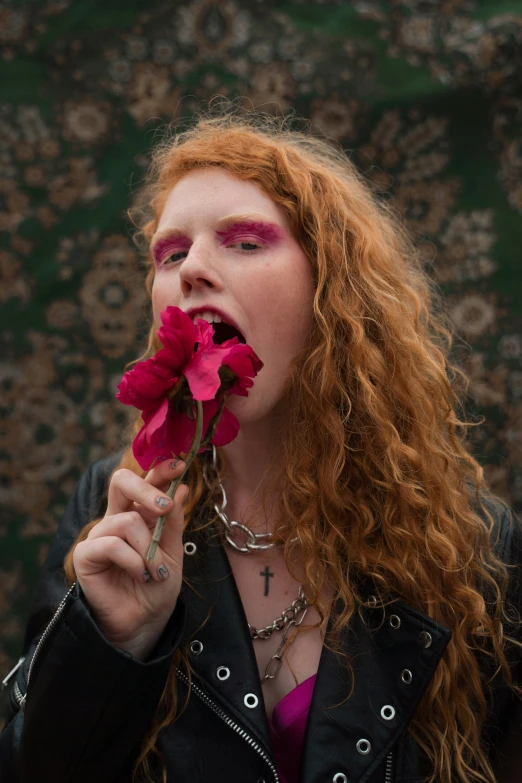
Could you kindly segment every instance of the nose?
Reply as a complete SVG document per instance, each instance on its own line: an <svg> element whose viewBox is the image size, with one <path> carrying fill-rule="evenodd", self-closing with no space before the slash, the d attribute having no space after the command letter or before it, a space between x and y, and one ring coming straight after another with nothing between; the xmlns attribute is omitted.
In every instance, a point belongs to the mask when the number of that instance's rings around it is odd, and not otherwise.
<svg viewBox="0 0 522 783"><path fill-rule="evenodd" d="M185 257L181 262L180 271L180 283L182 290L190 290L194 287L202 286L213 287L218 284L216 261L216 254L213 250L209 241L202 238L192 244Z"/></svg>

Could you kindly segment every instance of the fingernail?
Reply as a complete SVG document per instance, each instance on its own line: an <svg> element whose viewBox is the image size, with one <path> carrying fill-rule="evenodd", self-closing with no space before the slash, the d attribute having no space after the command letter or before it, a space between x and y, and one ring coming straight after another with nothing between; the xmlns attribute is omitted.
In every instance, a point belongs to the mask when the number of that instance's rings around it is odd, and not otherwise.
<svg viewBox="0 0 522 783"><path fill-rule="evenodd" d="M170 467L173 471L180 463L181 465L182 461L181 459L176 459L170 463Z"/></svg>
<svg viewBox="0 0 522 783"><path fill-rule="evenodd" d="M163 564L158 567L157 572L161 579L164 580L168 579L169 575L169 573L168 569L165 564Z"/></svg>
<svg viewBox="0 0 522 783"><path fill-rule="evenodd" d="M147 570L145 570L143 574L143 578L144 582L148 583L151 579L151 575L149 571Z"/></svg>
<svg viewBox="0 0 522 783"><path fill-rule="evenodd" d="M162 508L166 507L170 502L170 498L163 496L159 496L161 497L157 497L155 501L157 505L161 507Z"/></svg>

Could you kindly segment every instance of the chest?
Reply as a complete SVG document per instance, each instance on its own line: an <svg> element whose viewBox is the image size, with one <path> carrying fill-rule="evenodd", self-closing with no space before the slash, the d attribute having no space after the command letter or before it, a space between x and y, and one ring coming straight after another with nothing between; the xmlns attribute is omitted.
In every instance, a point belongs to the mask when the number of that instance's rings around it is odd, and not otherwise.
<svg viewBox="0 0 522 783"><path fill-rule="evenodd" d="M323 644L320 626L320 617L315 607L309 606L305 613L298 611L294 617L298 621L304 617L299 627L292 625L281 630L272 630L268 638L252 640L264 697L266 713L270 718L276 704L301 683L317 673ZM289 610L297 597L301 582L289 573L281 553L250 556L232 553L229 558L248 623L257 630L268 628L277 620L282 619L284 610ZM281 647L286 630L288 640L282 650ZM275 674L274 678L264 676L268 674Z"/></svg>

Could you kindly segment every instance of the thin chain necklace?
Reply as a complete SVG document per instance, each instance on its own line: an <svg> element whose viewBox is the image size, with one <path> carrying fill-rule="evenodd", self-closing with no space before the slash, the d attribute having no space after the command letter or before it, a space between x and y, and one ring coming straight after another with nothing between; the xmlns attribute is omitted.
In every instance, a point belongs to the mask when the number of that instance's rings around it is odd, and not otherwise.
<svg viewBox="0 0 522 783"><path fill-rule="evenodd" d="M282 638L275 653L271 658L266 666L264 675L261 681L262 685L265 681L275 678L281 669L285 647L294 641L295 635L288 641L288 635L292 627L299 627L305 618L309 605L304 593L303 587L300 585L297 597L290 606L282 612L282 614L269 625L261 629L257 629L248 624L252 641L259 639L264 640L268 639L275 632L283 632Z"/></svg>
<svg viewBox="0 0 522 783"><path fill-rule="evenodd" d="M294 642L295 635L288 642L288 636L291 628L300 626L304 620L309 606L301 585L297 597L287 609L269 625L261 629L257 629L248 624L252 641L269 639L273 632L283 632L282 638L275 653L269 661L265 669L265 673L261 680L261 684L276 677L282 666L285 646ZM213 466L222 497L221 506L214 504L214 509L223 525L226 542L235 550L242 553L249 554L254 551L268 550L280 545L274 540L272 532L260 533L255 533L246 525L229 519L224 512L227 502L226 494L217 468L216 449L212 445L213 455ZM245 536L244 546L237 545L233 537L238 531ZM207 463L203 460L203 476L209 490L211 485L207 470Z"/></svg>

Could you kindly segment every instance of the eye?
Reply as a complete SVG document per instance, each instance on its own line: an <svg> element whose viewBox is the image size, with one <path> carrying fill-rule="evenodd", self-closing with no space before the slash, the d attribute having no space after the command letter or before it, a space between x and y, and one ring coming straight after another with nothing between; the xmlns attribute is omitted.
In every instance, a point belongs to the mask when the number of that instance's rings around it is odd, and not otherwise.
<svg viewBox="0 0 522 783"><path fill-rule="evenodd" d="M244 240L242 241L237 241L230 244L231 248L238 245L242 247L240 252L248 253L252 253L259 249L263 249L264 246L256 242ZM162 262L162 265L169 265L176 264L180 259L179 257L189 252L185 250L168 255Z"/></svg>
<svg viewBox="0 0 522 783"><path fill-rule="evenodd" d="M163 260L162 265L165 265L173 259L175 259L176 260L171 263L176 263L177 260L176 257L179 256L184 253L189 252L187 251L177 251L179 252L170 255L166 257L164 261Z"/></svg>
<svg viewBox="0 0 522 783"><path fill-rule="evenodd" d="M261 249L263 247L257 243L250 241L241 241L239 242L232 243L232 246L237 245L241 245L242 247L242 252L252 252L257 249ZM242 246L249 246L248 249Z"/></svg>

